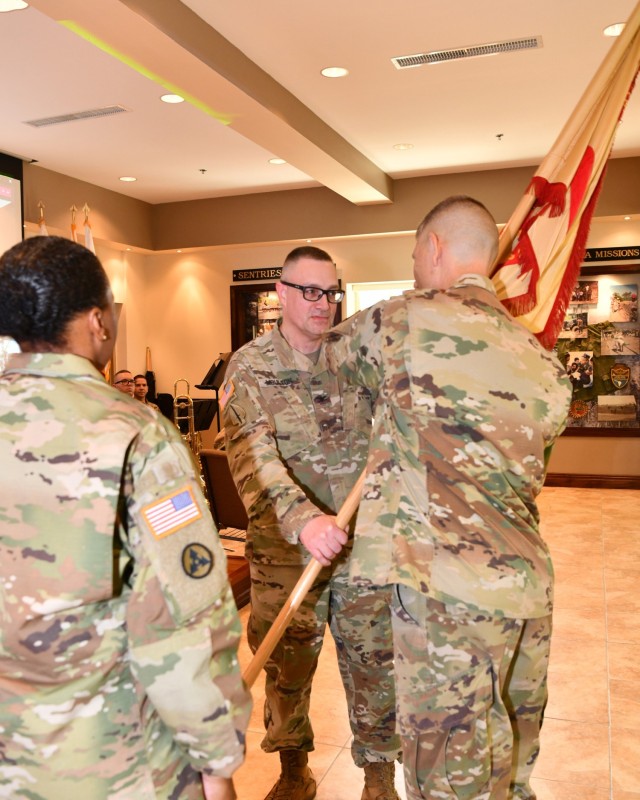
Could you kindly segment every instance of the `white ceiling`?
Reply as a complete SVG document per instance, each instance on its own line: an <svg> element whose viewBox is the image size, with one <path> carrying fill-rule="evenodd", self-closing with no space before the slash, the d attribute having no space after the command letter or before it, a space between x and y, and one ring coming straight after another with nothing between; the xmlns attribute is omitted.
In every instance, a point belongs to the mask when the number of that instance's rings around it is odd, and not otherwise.
<svg viewBox="0 0 640 800"><path fill-rule="evenodd" d="M357 203L385 200L385 181L395 178L505 166L537 165L545 155L613 41L602 36L604 26L628 19L636 0L539 0L535 3L494 0L332 0L312 4L304 0L237 0L232 3L201 0L34 0L27 10L0 14L0 38L2 44L0 149L55 171L152 203L324 185ZM391 57L531 36L542 36L543 49L399 70L392 65ZM634 92L617 136L614 156L640 156L640 91ZM131 111L114 116L33 129L24 121L118 104ZM172 106L159 102L164 83L190 95L193 102ZM345 66L351 73L344 79L328 79L319 74L325 66ZM221 45L216 30L267 75ZM278 155L291 163L273 167L267 160ZM73 25L91 33L92 42L72 31ZM124 174L137 176L135 184L118 181ZM412 150L395 150L398 143L412 143ZM95 45L120 52L120 59Z"/></svg>

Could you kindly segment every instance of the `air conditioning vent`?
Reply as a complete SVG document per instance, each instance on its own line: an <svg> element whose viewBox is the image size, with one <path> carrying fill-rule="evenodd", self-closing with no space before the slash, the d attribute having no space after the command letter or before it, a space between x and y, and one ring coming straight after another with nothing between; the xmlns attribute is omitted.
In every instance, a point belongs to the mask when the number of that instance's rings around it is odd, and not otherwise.
<svg viewBox="0 0 640 800"><path fill-rule="evenodd" d="M27 121L24 123L37 128L69 122L115 115L125 112L129 112L129 109L119 105L113 105L74 113L50 117Z"/></svg>
<svg viewBox="0 0 640 800"><path fill-rule="evenodd" d="M433 64L483 56L526 50L542 48L542 36L519 39L452 49L404 56L393 57L391 60L398 70L421 66L427 64Z"/></svg>

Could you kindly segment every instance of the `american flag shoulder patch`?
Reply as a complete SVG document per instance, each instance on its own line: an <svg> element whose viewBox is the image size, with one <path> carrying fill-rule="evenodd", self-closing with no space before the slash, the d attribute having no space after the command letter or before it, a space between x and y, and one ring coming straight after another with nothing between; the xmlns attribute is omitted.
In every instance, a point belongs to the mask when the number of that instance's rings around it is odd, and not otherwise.
<svg viewBox="0 0 640 800"><path fill-rule="evenodd" d="M226 382L224 386L220 397L219 398L219 405L221 410L223 411L225 406L234 393L235 389L233 381L231 379Z"/></svg>
<svg viewBox="0 0 640 800"><path fill-rule="evenodd" d="M160 539L173 533L198 519L202 518L202 514L196 502L191 487L185 487L142 508L142 514L155 538Z"/></svg>

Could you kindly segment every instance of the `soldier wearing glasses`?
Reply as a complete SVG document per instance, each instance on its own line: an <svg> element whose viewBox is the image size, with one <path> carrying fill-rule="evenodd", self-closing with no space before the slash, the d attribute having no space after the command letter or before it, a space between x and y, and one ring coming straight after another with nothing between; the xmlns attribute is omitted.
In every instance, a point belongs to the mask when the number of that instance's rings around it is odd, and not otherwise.
<svg viewBox="0 0 640 800"><path fill-rule="evenodd" d="M401 750L396 736L389 607L390 598L384 589L354 591L348 584L351 537L335 525L335 515L366 463L372 416L372 399L368 390L343 385L328 369L323 338L333 322L337 305L343 298L331 256L316 247L298 247L287 256L277 288L283 315L276 328L242 347L231 360L221 398L230 467L249 516L246 554L251 566L251 615L248 627L249 644L255 653L312 555L325 566L266 665L265 734L262 749L280 754L281 776L265 800L313 800L317 786L307 763L307 753L314 749L309 707L311 685L327 622L335 639L353 735L352 754L356 765L365 769L363 800L398 800L394 787L394 763Z"/></svg>
<svg viewBox="0 0 640 800"><path fill-rule="evenodd" d="M122 393L129 394L132 398L134 395L134 380L131 372L125 369L115 372L113 386Z"/></svg>

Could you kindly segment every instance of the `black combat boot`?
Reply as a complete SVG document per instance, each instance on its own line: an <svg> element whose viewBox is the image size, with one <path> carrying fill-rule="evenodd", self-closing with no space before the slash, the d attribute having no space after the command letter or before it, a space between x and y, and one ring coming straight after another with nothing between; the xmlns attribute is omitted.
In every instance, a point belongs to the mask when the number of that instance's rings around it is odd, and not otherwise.
<svg viewBox="0 0 640 800"><path fill-rule="evenodd" d="M399 800L394 784L395 768L394 762L377 762L364 765L365 781L365 785L361 800Z"/></svg>
<svg viewBox="0 0 640 800"><path fill-rule="evenodd" d="M281 764L281 776L264 800L313 800L316 796L316 782L308 765L308 757L307 752L296 750L283 750L279 752Z"/></svg>

